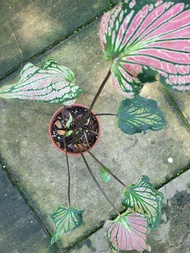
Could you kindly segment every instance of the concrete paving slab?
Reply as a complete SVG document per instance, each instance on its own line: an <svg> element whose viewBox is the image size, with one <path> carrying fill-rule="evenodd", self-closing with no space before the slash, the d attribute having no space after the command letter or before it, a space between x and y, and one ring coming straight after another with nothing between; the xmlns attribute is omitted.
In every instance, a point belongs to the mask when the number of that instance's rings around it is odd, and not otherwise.
<svg viewBox="0 0 190 253"><path fill-rule="evenodd" d="M53 246L50 247L50 239L43 229L41 225L29 207L26 202L22 197L17 189L12 185L7 177L6 173L2 169L0 164L0 187L1 191L0 198L0 252L3 253L55 253L57 249Z"/></svg>
<svg viewBox="0 0 190 253"><path fill-rule="evenodd" d="M55 232L50 216L56 205L62 203L67 206L67 173L64 155L60 154L51 144L47 133L48 125L51 115L60 106L26 101L8 100L1 100L0 136L1 141L0 152L11 172L17 175L19 185L26 195L30 203L37 211L46 226L51 233ZM133 136L128 136L122 133L117 127L117 122L116 118L101 117L102 137L98 145L94 148L93 153L119 177L123 179L127 185L138 181L141 175L148 175L152 183L158 186L164 183L190 164L190 135L184 123L180 120L156 83L154 93L152 84L147 84L142 94L147 97L156 99L167 120L167 127L158 133L149 131L146 135L140 134ZM70 67L76 75L76 83L86 91L76 102L90 105L93 97L109 68L110 63L104 62L99 43L98 33L99 25L99 20L90 25L74 36L37 59L34 63L39 64L44 60L50 57L54 58L61 64ZM103 224L103 220L108 218L114 213L96 188L86 170L81 158L70 158L70 163L72 179L71 183L72 187L71 196L72 204L78 208L85 210L84 214L85 226L63 236L59 241L60 248L66 251L91 233ZM122 98L117 93L113 88L110 79L94 109L95 112L116 112ZM122 196L123 188L112 179L109 185L103 185L106 191L117 206L121 210L120 200ZM88 160L94 172L98 176L99 166L87 155ZM15 76L5 79L2 85L10 83ZM173 158L173 163L169 162L168 158Z"/></svg>
<svg viewBox="0 0 190 253"><path fill-rule="evenodd" d="M188 171L164 186L160 190L164 195L163 209L162 214L162 220L157 230L151 231L147 238L147 242L151 247L153 253L190 253L190 242L189 219L190 197L190 171ZM109 253L111 252L110 247L104 235L103 229L100 229L79 245L74 249L69 252L72 253L101 253L99 252ZM136 253L136 251L128 251L131 253ZM144 253L149 253L145 249Z"/></svg>
<svg viewBox="0 0 190 253"><path fill-rule="evenodd" d="M175 101L177 105L180 109L184 116L190 124L190 105L189 107L190 101L189 103L190 99L190 92L184 93L178 93L177 91L177 93L173 91L170 91L172 97Z"/></svg>
<svg viewBox="0 0 190 253"><path fill-rule="evenodd" d="M53 43L58 42L72 32L73 32L82 25L94 18L108 8L109 8L109 1L107 0L95 1L97 0L83 1L77 0L73 1L67 0L42 0L33 1L21 0L10 0L12 1L0 0L0 21L1 25L0 30L0 79L13 69L20 65L29 58L44 50Z"/></svg>

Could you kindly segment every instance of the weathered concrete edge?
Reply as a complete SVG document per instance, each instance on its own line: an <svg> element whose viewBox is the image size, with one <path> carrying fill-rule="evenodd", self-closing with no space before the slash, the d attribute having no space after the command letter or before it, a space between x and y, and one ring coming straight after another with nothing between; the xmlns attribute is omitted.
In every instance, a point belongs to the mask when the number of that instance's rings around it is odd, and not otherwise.
<svg viewBox="0 0 190 253"><path fill-rule="evenodd" d="M185 167L181 168L177 168L176 171L176 172L172 177L168 178L168 180L164 183L160 185L154 187L158 190L160 190L165 186L174 180L190 170L190 164L189 164Z"/></svg>
<svg viewBox="0 0 190 253"><path fill-rule="evenodd" d="M16 66L4 74L0 79L0 81L1 81L9 76L23 67L23 65L27 63L28 61L32 61L36 60L45 53L52 49L61 43L65 42L67 40L73 36L80 32L85 28L98 19L102 17L104 13L112 9L116 4L112 3L112 1L110 0L110 4L109 2L110 7L106 8L97 14L93 17L89 18L89 20L88 20L79 26L78 27L62 37L61 36L59 40L57 40L39 51L30 57L26 60Z"/></svg>
<svg viewBox="0 0 190 253"><path fill-rule="evenodd" d="M190 132L190 123L187 118L182 111L179 106L176 100L168 89L163 86L162 88L163 92L164 95L171 104L174 107L177 114L181 119L186 126L189 132Z"/></svg>
<svg viewBox="0 0 190 253"><path fill-rule="evenodd" d="M2 170L6 173L7 178L10 182L16 189L20 194L21 196L24 200L26 204L34 215L34 216L39 223L42 228L49 238L52 236L48 229L45 225L44 223L36 211L29 202L24 192L19 185L15 176L9 170L7 166L3 163L3 159L0 154L0 166ZM56 248L56 251L60 250L60 248L58 244L56 243L54 243L54 247Z"/></svg>

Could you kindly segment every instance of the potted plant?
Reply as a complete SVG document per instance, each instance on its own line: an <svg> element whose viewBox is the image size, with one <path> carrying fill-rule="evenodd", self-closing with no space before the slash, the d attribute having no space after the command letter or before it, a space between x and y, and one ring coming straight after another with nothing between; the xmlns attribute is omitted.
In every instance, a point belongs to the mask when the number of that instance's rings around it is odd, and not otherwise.
<svg viewBox="0 0 190 253"><path fill-rule="evenodd" d="M8 88L4 87L0 89L0 97L7 98L30 99L65 104L52 119L49 128L50 137L60 151L65 152L68 172L68 206L58 205L51 216L57 230L52 237L51 243L57 241L62 234L79 227L83 224L83 210L78 209L71 205L70 194L70 182L69 153L75 153L80 154L89 173L103 195L117 213L117 217L113 220L107 220L104 225L105 235L110 241L113 249L126 251L134 249L141 253L145 249L150 250L150 246L146 245L146 237L148 230L157 228L160 220L163 195L149 182L149 178L143 175L137 184L128 186L121 180L91 152L88 136L88 132L95 132L95 137L99 136L94 128L89 128L89 124L98 125L98 131L102 127L97 123L91 122L98 114L92 113L93 108L101 92L111 75L114 86L125 98L121 103L116 113L105 113L113 116L117 119L119 128L125 133L130 135L151 130L157 131L165 127L166 123L163 115L158 106L156 101L139 96L145 82L157 81L167 95L167 88L179 91L190 91L190 73L189 51L190 37L189 18L190 14L189 5L183 0L179 3L175 1L155 1L147 0L145 4L134 0L123 0L110 11L103 15L100 25L100 43L104 52L104 58L111 61L111 67L99 88L90 106L84 110L84 115L70 107L64 107L69 104L73 104L77 97L84 91L76 85L74 73L66 67L60 66L55 60L50 59L43 63L41 68L37 68L33 64L29 63L22 69L19 82ZM96 179L85 157L85 152L91 155L99 165L101 178L104 182L108 182L111 176L124 187L124 196L121 202L125 209L123 213L119 212L116 207Z"/></svg>
<svg viewBox="0 0 190 253"><path fill-rule="evenodd" d="M80 156L79 146L82 153L87 152L86 149L92 149L97 143L100 138L100 134L101 130L100 123L98 117L91 111L86 120L83 119L87 115L88 109L86 106L79 104L74 104L69 106L59 108L54 114L50 120L49 129L49 135L52 142L55 147L61 152L65 153L67 148L67 153L72 156Z"/></svg>

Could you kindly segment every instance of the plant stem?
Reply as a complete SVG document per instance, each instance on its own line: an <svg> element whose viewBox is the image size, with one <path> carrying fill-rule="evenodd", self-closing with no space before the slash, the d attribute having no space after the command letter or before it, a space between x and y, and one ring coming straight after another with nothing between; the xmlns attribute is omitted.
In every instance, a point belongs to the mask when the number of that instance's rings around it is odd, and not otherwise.
<svg viewBox="0 0 190 253"><path fill-rule="evenodd" d="M80 126L85 123L89 116L91 112L91 111L95 104L105 85L107 82L111 74L111 69L109 69L109 70L103 81L100 86L93 100L94 101L92 101L87 113L85 115L81 120L80 124L78 125Z"/></svg>
<svg viewBox="0 0 190 253"><path fill-rule="evenodd" d="M114 178L122 185L125 187L127 187L125 183L124 183L115 175L110 171L110 169L105 166L98 158L85 147L79 139L77 139L82 147L86 150L84 151L87 151L96 162L101 166Z"/></svg>
<svg viewBox="0 0 190 253"><path fill-rule="evenodd" d="M110 169L105 166L99 159L95 157L93 153L92 153L87 149L85 150L94 158L96 162L100 164L100 166L101 166L114 178L122 185L125 187L127 187L125 183L124 183L115 175L110 171Z"/></svg>
<svg viewBox="0 0 190 253"><path fill-rule="evenodd" d="M97 93L96 94L89 108L89 113L90 113L96 102L96 101L101 93L101 92L103 89L109 78L111 74L111 69L109 69L109 70L103 81L100 86Z"/></svg>
<svg viewBox="0 0 190 253"><path fill-rule="evenodd" d="M70 190L70 171L69 162L67 148L66 144L65 135L63 135L63 140L65 149L66 157L66 161L68 173L68 198L69 206L71 206ZM62 116L62 118L65 125L65 117L64 113L65 111L65 107L63 107Z"/></svg>
<svg viewBox="0 0 190 253"><path fill-rule="evenodd" d="M117 116L117 114L109 113L97 113L99 114L94 114L94 116Z"/></svg>
<svg viewBox="0 0 190 253"><path fill-rule="evenodd" d="M84 135L88 146L89 149L90 147L86 133L84 131Z"/></svg>
<svg viewBox="0 0 190 253"><path fill-rule="evenodd" d="M89 166L87 161L80 149L78 145L77 145L82 157L85 164L92 178L103 195L112 207L117 213L120 217L120 213L119 212L113 203L109 198L105 192L104 192L103 188L102 188L97 180L94 175L92 171Z"/></svg>

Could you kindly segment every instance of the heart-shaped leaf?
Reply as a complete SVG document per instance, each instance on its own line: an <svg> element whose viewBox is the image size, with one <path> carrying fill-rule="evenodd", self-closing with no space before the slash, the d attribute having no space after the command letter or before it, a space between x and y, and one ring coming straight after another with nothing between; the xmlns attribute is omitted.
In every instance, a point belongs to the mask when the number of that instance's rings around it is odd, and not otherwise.
<svg viewBox="0 0 190 253"><path fill-rule="evenodd" d="M55 235L54 233L51 240L51 244L52 244L59 239L62 234L75 229L79 227L84 224L82 217L82 215L84 211L82 210L78 210L69 206L67 207L62 206L64 205L58 205L54 211L51 215L51 217L55 225L56 229Z"/></svg>
<svg viewBox="0 0 190 253"><path fill-rule="evenodd" d="M125 133L131 135L137 133L144 132L145 134L148 129L155 130L159 130L165 127L166 123L164 117L162 113L158 107L156 101L149 99L144 98L139 96L136 96L132 99L127 99L121 102L118 113L118 125L121 130Z"/></svg>
<svg viewBox="0 0 190 253"><path fill-rule="evenodd" d="M138 213L133 210L129 208L126 212L116 218L114 221L106 220L104 225L105 233L106 238L111 242L113 249L118 250L126 250L124 251L132 250L136 250L141 253L144 249L150 250L150 246L146 244L146 237L148 229L147 218L142 214Z"/></svg>
<svg viewBox="0 0 190 253"><path fill-rule="evenodd" d="M42 64L42 68L37 68L31 63L26 64L21 71L19 81L17 84L9 86L9 88L3 87L0 90L0 97L5 98L10 98L25 99L56 103L70 104L75 102L75 99L82 93L82 89L75 85L75 77L73 72L69 69L67 67L61 66L53 59L50 59Z"/></svg>
<svg viewBox="0 0 190 253"><path fill-rule="evenodd" d="M128 189L127 188L124 194L125 198L122 200L122 204L126 207L130 207L134 209L135 211L144 213L148 218L149 227L152 229L156 229L158 226L160 221L161 215L161 210L163 198L163 194L155 189L153 185L149 182L149 178L146 176L142 176L141 180L135 185L131 185Z"/></svg>
<svg viewBox="0 0 190 253"><path fill-rule="evenodd" d="M161 75L160 80L166 87L181 91L190 91L190 3L186 0L175 0L171 1L163 0L154 1L150 0L143 1L129 0L123 0L113 9L103 15L100 26L100 42L104 52L105 59L113 61L111 71L112 69L113 82L114 86L124 95L130 98L139 93L142 87L142 81L153 81L155 72Z"/></svg>

